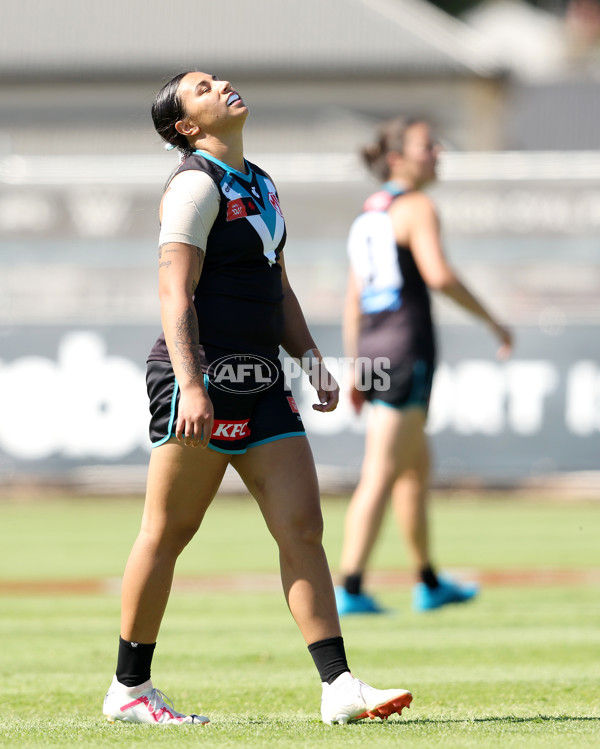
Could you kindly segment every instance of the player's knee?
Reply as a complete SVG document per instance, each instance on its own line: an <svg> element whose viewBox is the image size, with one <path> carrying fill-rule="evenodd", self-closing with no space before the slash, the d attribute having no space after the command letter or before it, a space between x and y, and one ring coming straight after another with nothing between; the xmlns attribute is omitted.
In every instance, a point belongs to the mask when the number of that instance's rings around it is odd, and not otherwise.
<svg viewBox="0 0 600 749"><path fill-rule="evenodd" d="M179 555L183 550L189 543L195 535L199 528L200 522L188 522L177 527L174 532L172 541L175 550Z"/></svg>
<svg viewBox="0 0 600 749"><path fill-rule="evenodd" d="M360 481L361 494L368 495L388 495L391 489L401 472L401 467L394 462L389 463L369 466L365 465Z"/></svg>
<svg viewBox="0 0 600 749"><path fill-rule="evenodd" d="M293 518L288 531L296 543L304 545L315 546L321 545L323 537L323 519L321 513L306 512L298 515Z"/></svg>
<svg viewBox="0 0 600 749"><path fill-rule="evenodd" d="M168 523L163 526L157 527L147 527L144 529L150 541L156 548L157 552L170 554L178 556L189 543L196 533L200 525L200 521L193 519L185 519L177 521L171 519Z"/></svg>

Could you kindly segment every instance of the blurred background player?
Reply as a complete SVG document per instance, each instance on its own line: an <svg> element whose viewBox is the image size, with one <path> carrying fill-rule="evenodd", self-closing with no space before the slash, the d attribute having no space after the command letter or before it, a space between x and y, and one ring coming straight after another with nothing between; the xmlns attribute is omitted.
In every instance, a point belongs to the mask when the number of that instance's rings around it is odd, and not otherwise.
<svg viewBox="0 0 600 749"><path fill-rule="evenodd" d="M150 461L142 527L129 556L122 584L121 632L116 672L102 707L107 720L152 724L205 724L208 717L179 713L151 681L151 665L158 633L169 597L177 557L195 534L218 490L228 464L234 467L255 499L280 552L280 571L287 603L314 660L322 683L321 717L326 724L399 713L413 698L406 689L377 690L352 677L347 663L329 568L322 544L322 520L319 491L313 458L298 411L284 382L278 358L280 344L293 358L322 361L286 275L283 257L286 230L275 187L267 174L244 158L242 132L249 111L240 94L215 76L195 71L177 75L157 93L152 112L156 131L171 145L180 149L183 161L169 182L162 201L159 249L159 288L163 332L149 356L147 375L153 449ZM276 374L269 388L219 389L213 367L223 356L231 358L269 360ZM340 390L324 370L315 385L319 401L313 408L323 412L335 410Z"/></svg>
<svg viewBox="0 0 600 749"><path fill-rule="evenodd" d="M387 357L391 366L382 377L373 376L370 388L364 390L364 372L356 371L350 395L354 409L359 414L366 400L370 403L364 458L360 480L347 511L341 565L343 584L335 589L339 614L382 612L380 605L362 589L363 577L382 524L387 503L391 497L396 520L404 536L418 579L413 591L413 609L423 611L472 599L478 590L474 584L464 585L436 573L430 553L427 506L430 459L425 427L436 358L436 349L428 289L438 290L485 323L500 342L499 357L507 357L511 350L512 336L468 290L449 265L442 249L439 220L433 202L421 189L435 179L438 150L428 122L398 118L381 124L375 143L363 149L362 156L371 172L385 184L365 202L362 214L353 222L348 241L350 268L344 316L344 344L346 356L353 359Z"/></svg>

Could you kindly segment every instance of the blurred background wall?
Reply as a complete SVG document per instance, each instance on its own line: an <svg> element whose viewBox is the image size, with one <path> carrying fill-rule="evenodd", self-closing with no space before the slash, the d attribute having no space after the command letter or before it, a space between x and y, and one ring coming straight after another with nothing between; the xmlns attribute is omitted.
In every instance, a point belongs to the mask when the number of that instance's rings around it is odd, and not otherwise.
<svg viewBox="0 0 600 749"><path fill-rule="evenodd" d="M341 356L340 320L346 273L345 239L352 220L375 185L357 158L379 120L405 112L433 121L445 147L433 195L441 211L448 257L475 292L517 332L514 358L499 364L492 337L454 308L435 299L441 349L430 420L438 485L600 487L600 246L600 9L597 0L526 2L522 0L449 1L434 5L421 0L306 0L301 4L277 0L182 1L171 7L157 1L23 0L1 9L0 34L0 489L32 484L117 491L142 489L149 451L144 373L145 358L160 328L156 272L159 199L177 156L164 150L148 116L153 96L164 81L181 70L201 69L232 81L251 108L245 136L246 155L272 173L288 223L287 266L321 350L333 357ZM333 416L315 416L307 389L297 391L325 488L347 488L356 480L362 453L364 424L353 417L345 401Z"/></svg>

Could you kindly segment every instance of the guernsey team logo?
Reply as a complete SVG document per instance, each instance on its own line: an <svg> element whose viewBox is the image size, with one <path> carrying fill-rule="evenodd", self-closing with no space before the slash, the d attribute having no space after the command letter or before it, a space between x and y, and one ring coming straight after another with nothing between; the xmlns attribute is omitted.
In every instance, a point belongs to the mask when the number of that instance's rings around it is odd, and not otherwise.
<svg viewBox="0 0 600 749"><path fill-rule="evenodd" d="M272 206L276 211L281 218L283 218L283 215L278 198L276 194L272 192L269 192L269 201Z"/></svg>

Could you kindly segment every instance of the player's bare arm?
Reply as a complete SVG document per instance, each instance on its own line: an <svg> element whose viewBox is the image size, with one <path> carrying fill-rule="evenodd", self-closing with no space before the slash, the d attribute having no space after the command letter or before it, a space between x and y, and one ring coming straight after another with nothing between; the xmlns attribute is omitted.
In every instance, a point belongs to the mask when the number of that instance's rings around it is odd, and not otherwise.
<svg viewBox="0 0 600 749"><path fill-rule="evenodd" d="M343 320L343 342L345 355L354 363L358 357L358 345L361 315L360 300L360 293L358 281L351 267L348 273L348 277L344 307ZM356 375L351 378L350 387L350 400L356 413L360 413L365 401L364 392L356 388Z"/></svg>
<svg viewBox="0 0 600 749"><path fill-rule="evenodd" d="M204 254L201 249L184 243L171 242L162 245L159 251L159 295L161 303L161 318L166 341L174 371L181 390L180 403L175 433L178 439L190 445L206 447L212 430L213 414L212 407L205 388L199 353L199 336L197 315L194 305L193 296L199 282Z"/></svg>
<svg viewBox="0 0 600 749"><path fill-rule="evenodd" d="M440 233L440 224L436 209L429 197L421 192L410 197L413 209L408 229L409 245L422 277L429 288L440 292L450 298L468 312L486 323L501 344L498 354L499 358L504 358L510 354L512 343L512 336L509 330L496 321L490 312L472 293L458 277L447 261L443 249Z"/></svg>

